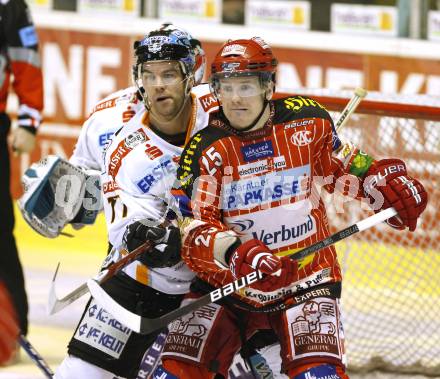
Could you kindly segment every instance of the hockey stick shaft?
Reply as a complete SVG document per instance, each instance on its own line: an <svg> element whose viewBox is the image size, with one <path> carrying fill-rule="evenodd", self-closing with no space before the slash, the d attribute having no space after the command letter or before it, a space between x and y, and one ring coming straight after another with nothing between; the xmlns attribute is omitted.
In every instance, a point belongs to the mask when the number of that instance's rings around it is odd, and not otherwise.
<svg viewBox="0 0 440 379"><path fill-rule="evenodd" d="M299 251L289 255L289 258L293 260L300 260L320 250L346 238L362 230L365 230L397 214L393 207L383 211L337 232L323 240L315 243ZM236 291L257 281L263 277L262 273L255 271L224 286L209 293L209 303L218 301Z"/></svg>
<svg viewBox="0 0 440 379"><path fill-rule="evenodd" d="M260 272L255 271L247 275L215 290L180 308L168 313L161 317L154 319L149 319L135 314L122 307L103 291L99 284L90 279L87 284L94 298L111 314L121 322L137 333L146 334L158 329L163 328L176 319L213 302L216 302L242 288L246 287L264 277ZM346 238L354 234L367 229L384 221L397 214L394 208L388 208L332 235L327 238L290 255L290 258L296 260L302 259L320 250Z"/></svg>
<svg viewBox="0 0 440 379"><path fill-rule="evenodd" d="M34 361L47 378L53 378L54 374L53 372L43 358L35 349L26 337L22 334L20 334L19 337L19 342L21 346L26 352L32 361Z"/></svg>
<svg viewBox="0 0 440 379"><path fill-rule="evenodd" d="M55 314L75 301L88 292L87 283L84 283L59 300L56 296L55 289L55 280L60 265L58 264L52 283L49 296L48 309L48 314ZM111 265L106 269L102 271L93 279L102 284L135 260L146 250L150 249L152 245L151 241L147 241Z"/></svg>
<svg viewBox="0 0 440 379"><path fill-rule="evenodd" d="M350 100L344 109L339 116L339 117L335 125L336 132L337 131L339 131L345 124L348 120L351 115L356 109L358 105L367 94L367 91L364 89L359 87L354 90L354 95Z"/></svg>
<svg viewBox="0 0 440 379"><path fill-rule="evenodd" d="M97 276L100 277L99 282L102 283L108 280L122 269L137 259L145 250L149 250L154 244L150 241L146 241L141 245L133 250L103 271ZM105 272L102 276L101 274Z"/></svg>

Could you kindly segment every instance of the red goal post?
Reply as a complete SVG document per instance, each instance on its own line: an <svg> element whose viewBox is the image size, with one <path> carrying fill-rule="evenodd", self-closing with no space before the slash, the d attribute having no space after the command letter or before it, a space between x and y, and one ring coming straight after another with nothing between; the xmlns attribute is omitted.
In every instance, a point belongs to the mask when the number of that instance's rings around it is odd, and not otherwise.
<svg viewBox="0 0 440 379"><path fill-rule="evenodd" d="M338 255L344 274L342 301L343 317L349 370L356 371L380 370L440 376L440 180L440 98L426 95L392 95L370 92L339 133L340 137L348 139L377 159L388 157L398 157L406 162L409 174L421 180L429 194L429 203L419 222L417 230L413 233L396 231L385 224L361 233L345 242L337 245ZM361 207L359 202L346 202L336 195L325 197L330 222L333 232L369 215L370 211ZM311 97L325 107L336 121L338 116L352 96L352 91L300 90L296 94ZM277 93L276 97L293 95Z"/></svg>

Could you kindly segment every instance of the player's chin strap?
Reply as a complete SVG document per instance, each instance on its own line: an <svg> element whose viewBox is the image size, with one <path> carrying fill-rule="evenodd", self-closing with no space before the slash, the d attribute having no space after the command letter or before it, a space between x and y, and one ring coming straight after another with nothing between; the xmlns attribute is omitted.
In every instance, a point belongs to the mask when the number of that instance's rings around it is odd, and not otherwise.
<svg viewBox="0 0 440 379"><path fill-rule="evenodd" d="M153 319L140 316L127 310L119 304L100 287L99 283L92 279L87 280L87 285L96 302L110 313L119 321L134 331L141 334L148 334L158 329L164 328L174 320L213 302L216 302L240 289L248 286L264 277L259 271L254 271L247 275L223 286L178 309L170 312L163 316ZM394 208L388 208L342 230L326 238L290 255L290 259L300 260L320 250L361 231L365 230L382 222L398 214ZM282 303L280 304L279 310L285 309Z"/></svg>

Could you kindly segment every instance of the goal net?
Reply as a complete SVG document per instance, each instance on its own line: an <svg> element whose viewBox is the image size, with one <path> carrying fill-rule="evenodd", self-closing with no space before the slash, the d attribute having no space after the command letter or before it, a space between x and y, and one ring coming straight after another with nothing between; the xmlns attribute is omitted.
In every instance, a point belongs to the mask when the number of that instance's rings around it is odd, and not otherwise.
<svg viewBox="0 0 440 379"><path fill-rule="evenodd" d="M440 375L440 203L440 99L422 95L397 95L393 96L370 92L338 135L350 140L377 159L388 157L400 158L406 162L409 174L422 181L429 196L429 202L415 232L397 231L385 224L369 229L336 245L343 272L342 308L349 370L356 371L380 370L429 375ZM371 211L362 208L358 201L344 202L342 198L330 197L326 198L329 220L334 232L370 215ZM351 91L335 93L322 91L297 91L317 100L329 110L335 121L352 95Z"/></svg>

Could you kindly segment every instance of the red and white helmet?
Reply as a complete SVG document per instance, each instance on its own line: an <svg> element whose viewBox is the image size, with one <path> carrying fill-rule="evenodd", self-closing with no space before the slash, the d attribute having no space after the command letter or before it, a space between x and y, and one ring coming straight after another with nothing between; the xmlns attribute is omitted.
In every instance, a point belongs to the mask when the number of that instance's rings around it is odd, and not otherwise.
<svg viewBox="0 0 440 379"><path fill-rule="evenodd" d="M260 80L261 88L270 89L270 83L273 83L272 90L274 89L277 61L273 54L269 45L259 37L254 37L250 39L230 40L224 44L222 48L216 55L211 65L211 70L210 83L211 91L219 97L220 79L236 76L258 76Z"/></svg>
<svg viewBox="0 0 440 379"><path fill-rule="evenodd" d="M262 80L271 80L275 83L275 77L277 61L272 52L270 46L257 36L250 39L229 40L216 55L211 65L211 81L221 77L255 75L259 75Z"/></svg>

